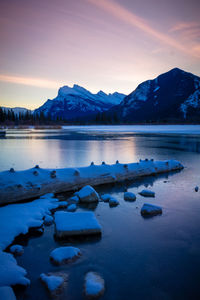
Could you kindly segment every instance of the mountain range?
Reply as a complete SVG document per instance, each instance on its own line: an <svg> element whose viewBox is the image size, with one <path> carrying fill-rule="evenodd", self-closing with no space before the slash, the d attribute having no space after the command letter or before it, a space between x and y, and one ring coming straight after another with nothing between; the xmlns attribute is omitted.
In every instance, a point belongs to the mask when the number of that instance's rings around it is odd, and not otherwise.
<svg viewBox="0 0 200 300"><path fill-rule="evenodd" d="M176 68L175 68L165 73L160 75L154 79L145 81L139 85L136 89L127 96L116 92L112 94L107 94L102 91L94 94L80 86L76 85L72 87L64 86L59 89L57 97L51 100L49 99L41 106L32 113L39 114L50 115L52 119L61 118L72 122L78 119L90 121L94 121L97 114L104 114L112 120L113 115L117 115L119 123L161 122L165 121L167 122L176 121L180 122L185 121L191 121L200 122L200 77ZM12 110L17 112L19 112L19 107Z"/></svg>

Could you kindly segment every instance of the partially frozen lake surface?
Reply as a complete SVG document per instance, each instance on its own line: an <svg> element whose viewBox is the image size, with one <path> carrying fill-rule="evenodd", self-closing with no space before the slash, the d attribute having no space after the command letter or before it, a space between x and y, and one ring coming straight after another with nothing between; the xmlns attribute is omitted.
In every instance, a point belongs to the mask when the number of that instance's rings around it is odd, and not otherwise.
<svg viewBox="0 0 200 300"><path fill-rule="evenodd" d="M108 204L101 202L97 205L79 207L77 211L93 210L102 228L102 238L60 241L54 239L54 225L45 228L44 234L40 237L30 238L22 242L25 246L23 255L17 259L18 263L27 270L31 285L25 291L18 291L17 296L19 300L43 300L48 299L48 294L39 279L41 273L61 271L66 271L69 275L68 285L61 299L84 299L83 294L84 277L87 272L93 271L99 273L104 278L106 291L102 299L153 299L200 299L199 281L200 277L200 192L195 192L195 186L200 186L200 126L180 126L176 129L169 126L150 130L145 126L125 126L93 126L83 127L68 127L62 130L9 130L5 138L0 139L0 167L2 171L13 167L18 170L32 167L37 164L44 168L88 166L92 160L97 164L102 162L113 163L117 160L126 163L137 161L141 158L152 158L156 160L175 159L181 162L186 168L180 172L158 176L144 178L136 181L98 187L97 191L101 194L109 193L121 203L116 207L110 208ZM60 246L73 246L79 248L82 253L80 259L70 265L56 266L52 265L49 259L51 251ZM143 218L139 211L145 202L163 207L163 215L151 218ZM146 188L153 190L156 198L144 198L137 193ZM124 194L125 188L130 192L135 193L137 197L135 202L124 201ZM62 195L62 199L66 200L69 195Z"/></svg>

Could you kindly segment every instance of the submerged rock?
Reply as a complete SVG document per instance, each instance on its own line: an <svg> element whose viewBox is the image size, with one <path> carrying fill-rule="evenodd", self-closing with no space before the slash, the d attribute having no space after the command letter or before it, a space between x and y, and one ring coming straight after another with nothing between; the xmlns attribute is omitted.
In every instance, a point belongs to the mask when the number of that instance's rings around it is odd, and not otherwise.
<svg viewBox="0 0 200 300"><path fill-rule="evenodd" d="M84 187L78 192L75 194L79 197L80 201L80 202L84 202L88 203L93 202L98 202L99 200L99 196L97 192L96 193L95 189L88 185Z"/></svg>
<svg viewBox="0 0 200 300"><path fill-rule="evenodd" d="M162 214L162 208L158 206L146 203L145 203L141 209L141 214L144 216L152 216L160 214Z"/></svg>
<svg viewBox="0 0 200 300"><path fill-rule="evenodd" d="M58 272L60 273L50 273L46 274L42 273L40 276L40 278L42 282L46 287L51 297L51 298L55 299L61 294L68 279L68 275L64 273Z"/></svg>
<svg viewBox="0 0 200 300"><path fill-rule="evenodd" d="M58 238L64 238L69 236L82 235L86 235L97 234L101 233L101 226L98 222L93 212L61 212L61 211L55 213L55 233Z"/></svg>
<svg viewBox="0 0 200 300"><path fill-rule="evenodd" d="M110 197L109 202L109 204L112 208L112 206L116 206L119 205L119 201L115 198L114 197Z"/></svg>
<svg viewBox="0 0 200 300"><path fill-rule="evenodd" d="M67 246L65 247L60 247L53 250L50 254L50 258L55 264L59 265L63 264L68 263L75 260L79 257L80 257L81 253L80 249L71 246Z"/></svg>
<svg viewBox="0 0 200 300"><path fill-rule="evenodd" d="M155 197L155 192L152 191L147 189L145 189L140 192L138 193L141 195L145 197Z"/></svg>
<svg viewBox="0 0 200 300"><path fill-rule="evenodd" d="M21 256L24 252L24 250L23 246L19 245L16 244L16 245L11 246L10 248L10 252L15 255Z"/></svg>
<svg viewBox="0 0 200 300"><path fill-rule="evenodd" d="M105 288L105 283L103 278L98 274L94 272L88 272L85 276L85 280L84 287L85 295L90 298L98 298L104 294Z"/></svg>
<svg viewBox="0 0 200 300"><path fill-rule="evenodd" d="M129 201L135 201L136 199L136 195L134 193L130 192L125 192L124 195L124 200Z"/></svg>

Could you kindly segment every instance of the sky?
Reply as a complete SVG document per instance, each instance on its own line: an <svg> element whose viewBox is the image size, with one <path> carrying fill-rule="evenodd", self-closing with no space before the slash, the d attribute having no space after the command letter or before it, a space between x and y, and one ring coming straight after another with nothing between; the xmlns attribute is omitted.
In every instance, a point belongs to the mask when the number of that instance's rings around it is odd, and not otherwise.
<svg viewBox="0 0 200 300"><path fill-rule="evenodd" d="M37 108L47 100L56 97L59 87L66 85L71 86L76 83L95 93L101 90L107 93L112 93L116 91L128 94L134 90L138 84L146 80L155 78L160 74L177 67L200 76L200 0L76 0L0 0L0 105L10 107L25 107L31 109Z"/></svg>

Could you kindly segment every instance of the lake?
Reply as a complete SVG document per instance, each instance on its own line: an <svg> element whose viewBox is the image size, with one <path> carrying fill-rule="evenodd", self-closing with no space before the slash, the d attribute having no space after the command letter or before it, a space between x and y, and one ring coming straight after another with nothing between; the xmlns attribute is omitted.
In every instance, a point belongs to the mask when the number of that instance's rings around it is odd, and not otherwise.
<svg viewBox="0 0 200 300"><path fill-rule="evenodd" d="M178 160L186 167L182 171L163 175L143 178L139 180L126 182L114 185L101 186L96 189L100 194L109 193L118 199L121 204L117 207L110 208L107 203L100 202L97 206L81 206L77 210L93 210L103 228L102 237L83 240L69 240L60 242L54 239L54 225L45 228L44 234L39 237L34 237L21 241L25 246L24 254L16 260L27 270L31 285L25 290L17 290L18 299L44 300L48 298L48 294L38 278L41 273L60 271L66 271L69 275L68 285L62 299L84 299L83 294L84 274L89 271L95 271L101 274L106 284L106 291L102 299L163 299L200 299L200 292L199 288L200 276L200 192L195 192L195 186L200 186L200 127L169 126L165 127L131 126L90 126L88 127L67 127L62 130L9 130L5 138L0 138L0 169L5 170L13 167L17 170L30 168L37 164L45 168L57 168L87 166L93 161L96 165L104 161L110 164L118 160L123 163L135 162L140 159L151 158L155 160L174 159ZM49 260L49 255L52 250L61 245L74 245L80 248L83 254L80 259L74 263L60 267L53 266ZM151 218L143 218L140 213L141 206L146 202L162 206L164 214ZM155 198L144 198L137 193L145 187L152 189L156 194ZM126 189L136 194L137 198L135 202L124 201L123 194ZM61 194L60 199L67 199L70 194Z"/></svg>

